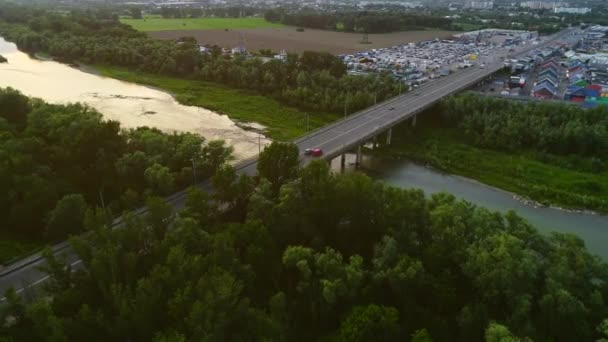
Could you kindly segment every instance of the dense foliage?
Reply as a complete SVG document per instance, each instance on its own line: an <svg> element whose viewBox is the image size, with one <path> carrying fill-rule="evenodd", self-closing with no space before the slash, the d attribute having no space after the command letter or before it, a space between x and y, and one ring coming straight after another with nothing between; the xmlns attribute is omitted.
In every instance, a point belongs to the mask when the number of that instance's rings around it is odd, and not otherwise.
<svg viewBox="0 0 608 342"><path fill-rule="evenodd" d="M351 12L347 11L335 12L331 13L323 11L302 10L293 12L279 8L267 10L264 14L264 18L269 21L294 26L332 30L340 30L348 32L383 33L398 31L417 30L428 28L452 29L456 28L452 23L452 21L443 17L395 11L390 13L374 11Z"/></svg>
<svg viewBox="0 0 608 342"><path fill-rule="evenodd" d="M184 209L177 216L160 200L150 199L148 215L128 217L122 229L108 230L100 219L87 219L93 240L72 239L73 248L83 260L84 268L74 271L49 255L50 299L26 304L9 292L8 323L0 326L0 333L16 341L32 340L77 341L186 341L195 340L218 341L431 341L517 341L516 336L542 341L590 341L600 337L607 326L608 266L587 252L581 240L573 236L556 233L546 238L514 213L503 215L454 199L452 195L438 194L426 199L422 191L391 188L361 174L333 175L324 161L316 161L298 170L297 151L294 146L275 144L262 153L256 178L236 174L230 167L222 168L213 179L214 191L211 195L191 188Z"/></svg>
<svg viewBox="0 0 608 342"><path fill-rule="evenodd" d="M221 49L215 47L208 53L200 53L195 40L191 38L179 41L155 40L119 22L116 17L103 11L87 12L72 12L66 15L34 10L30 8L0 4L0 35L16 43L20 49L30 52L46 52L63 62L77 61L127 67L149 72L212 81L274 97L287 104L308 110L331 112L353 112L367 107L376 101L381 101L397 94L399 90L398 83L389 76L352 76L346 74L346 67L338 58L327 53L305 52L301 55L288 54L285 61L274 59L266 61L256 58L234 57L222 53ZM10 24L2 24L2 20Z"/></svg>
<svg viewBox="0 0 608 342"><path fill-rule="evenodd" d="M0 56L0 63L6 63L7 61L7 59L1 55Z"/></svg>
<svg viewBox="0 0 608 342"><path fill-rule="evenodd" d="M98 112L81 104L53 105L31 99L10 88L0 90L0 190L0 209L2 236L10 235L33 239L48 239L64 238L67 233L75 233L80 230L87 205L105 206L109 214L120 214L122 210L131 209L142 203L144 198L151 195L167 195L192 183L192 165L196 166L199 179L213 175L217 164L224 162L231 152L222 142L216 141L206 143L202 137L191 133L167 134L147 127L125 130L115 121L104 121Z"/></svg>
<svg viewBox="0 0 608 342"><path fill-rule="evenodd" d="M605 168L608 161L608 109L602 106L588 110L580 107L543 103L525 103L468 94L463 96L451 97L443 102L442 112L444 123L450 126L457 126L474 145L496 149L516 151L530 149L560 155L575 155L597 159L598 171Z"/></svg>
<svg viewBox="0 0 608 342"><path fill-rule="evenodd" d="M259 13L262 11L254 7L235 6L215 7L210 6L203 9L195 7L193 8L184 8L163 6L158 10L151 11L152 14L159 14L164 18L195 18L204 17L235 18L248 17Z"/></svg>

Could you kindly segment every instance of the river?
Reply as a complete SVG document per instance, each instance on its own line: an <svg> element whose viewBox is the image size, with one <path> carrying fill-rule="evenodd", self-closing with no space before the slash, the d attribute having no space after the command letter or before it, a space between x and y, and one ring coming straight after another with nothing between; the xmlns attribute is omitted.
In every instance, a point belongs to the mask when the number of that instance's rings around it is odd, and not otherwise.
<svg viewBox="0 0 608 342"><path fill-rule="evenodd" d="M131 128L145 126L154 127L166 132L188 132L197 133L209 140L222 139L234 148L235 159L239 160L256 155L260 144L265 145L269 140L255 132L246 130L238 126L226 116L198 107L181 105L168 93L140 85L91 74L58 62L37 60L18 50L14 44L6 41L0 37L0 54L7 59L9 63L0 63L0 87L12 87L27 95L39 98L51 103L61 104L77 102L82 102L98 110L107 119L119 121L124 128Z"/></svg>
<svg viewBox="0 0 608 342"><path fill-rule="evenodd" d="M569 212L553 208L536 206L523 203L515 198L512 194L480 183L466 178L442 173L404 159L400 160L389 160L379 156L364 155L362 163L362 171L374 178L393 186L404 188L419 188L428 193L445 192L452 193L457 197L489 209L503 212L513 210L533 224L541 232L547 234L553 231L574 234L581 238L591 253L595 254L608 261L608 216L588 213ZM332 169L339 168L339 157L332 162ZM348 155L350 170L355 156Z"/></svg>

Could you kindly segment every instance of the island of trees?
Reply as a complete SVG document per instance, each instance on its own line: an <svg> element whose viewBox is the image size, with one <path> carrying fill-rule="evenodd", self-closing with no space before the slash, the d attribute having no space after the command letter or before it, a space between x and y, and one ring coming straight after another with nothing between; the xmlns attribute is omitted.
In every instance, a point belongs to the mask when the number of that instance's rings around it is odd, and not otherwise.
<svg viewBox="0 0 608 342"><path fill-rule="evenodd" d="M147 198L147 215L127 215L121 229L109 229L105 215L98 210L85 215L89 237L70 240L84 267L73 269L48 252L46 295L30 303L11 291L7 292L8 305L1 315L0 334L10 341L191 341L405 341L590 341L608 337L608 265L587 252L582 241L575 236L557 233L545 237L513 212L502 215L440 193L426 198L422 191L392 188L358 173L339 175L331 173L326 162L319 159L300 169L295 145L274 143L261 153L256 177L237 174L231 166L222 165L212 179L213 192L190 188L184 208L177 214L159 198Z"/></svg>

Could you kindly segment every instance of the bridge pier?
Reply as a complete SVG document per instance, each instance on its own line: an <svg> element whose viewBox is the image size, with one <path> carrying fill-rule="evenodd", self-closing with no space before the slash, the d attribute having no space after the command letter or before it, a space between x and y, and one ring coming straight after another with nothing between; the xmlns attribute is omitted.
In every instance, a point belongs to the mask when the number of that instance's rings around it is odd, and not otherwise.
<svg viewBox="0 0 608 342"><path fill-rule="evenodd" d="M356 155L355 166L358 168L361 162L362 156L362 145L358 145Z"/></svg>
<svg viewBox="0 0 608 342"><path fill-rule="evenodd" d="M346 154L343 153L340 158L341 158L340 164L341 170L341 172L344 172L346 160Z"/></svg>
<svg viewBox="0 0 608 342"><path fill-rule="evenodd" d="M389 128L388 132L387 130L387 135L386 144L389 145L391 144L392 136L392 128Z"/></svg>
<svg viewBox="0 0 608 342"><path fill-rule="evenodd" d="M374 136L372 146L374 150L378 148L378 136L376 136L378 135Z"/></svg>
<svg viewBox="0 0 608 342"><path fill-rule="evenodd" d="M412 119L412 126L414 126L415 128L417 120L417 115L414 115Z"/></svg>

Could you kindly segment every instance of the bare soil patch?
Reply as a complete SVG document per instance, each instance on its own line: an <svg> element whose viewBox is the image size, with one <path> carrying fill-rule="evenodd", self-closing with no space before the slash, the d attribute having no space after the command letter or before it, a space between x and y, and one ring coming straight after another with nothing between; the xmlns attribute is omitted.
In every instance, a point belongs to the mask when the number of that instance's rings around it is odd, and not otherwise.
<svg viewBox="0 0 608 342"><path fill-rule="evenodd" d="M302 32L297 32L295 27L285 27L283 28L274 28L231 30L185 30L150 32L151 37L166 39L174 39L186 36L195 37L200 44L210 44L230 48L238 46L241 35L247 49L251 51L256 51L260 49L270 49L274 51L301 52L307 50L324 51L336 54L352 53L377 48L386 47L437 38L447 38L458 32L437 30L421 31L410 31L381 34L368 34L369 44L362 44L363 34L306 29Z"/></svg>

